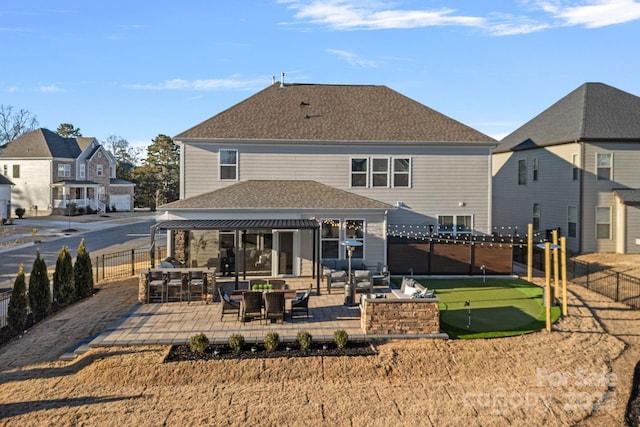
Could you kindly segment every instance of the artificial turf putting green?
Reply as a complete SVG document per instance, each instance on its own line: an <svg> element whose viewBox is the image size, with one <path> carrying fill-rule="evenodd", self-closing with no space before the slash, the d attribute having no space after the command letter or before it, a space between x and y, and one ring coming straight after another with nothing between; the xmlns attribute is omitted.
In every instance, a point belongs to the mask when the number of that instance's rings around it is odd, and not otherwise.
<svg viewBox="0 0 640 427"><path fill-rule="evenodd" d="M507 278L505 279L483 278L463 279L454 278L450 279L426 279L418 281L430 289L436 289L436 295L440 300L441 328L453 338L487 338L519 335L543 329L546 324L545 317L546 313L542 298L543 289L524 280ZM552 306L552 323L559 319L560 307ZM468 300L470 305L464 306Z"/></svg>

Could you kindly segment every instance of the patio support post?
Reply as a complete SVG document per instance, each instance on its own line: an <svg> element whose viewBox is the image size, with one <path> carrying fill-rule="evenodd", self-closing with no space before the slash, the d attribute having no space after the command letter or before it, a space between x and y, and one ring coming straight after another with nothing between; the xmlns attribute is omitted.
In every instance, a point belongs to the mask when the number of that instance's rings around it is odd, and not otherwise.
<svg viewBox="0 0 640 427"><path fill-rule="evenodd" d="M235 282L235 289L238 290L239 288L239 276L238 263L237 256L234 256L234 260ZM234 254L239 254L238 251L238 247L237 247L239 239L239 229L235 229L235 240L234 238L235 245L234 250Z"/></svg>

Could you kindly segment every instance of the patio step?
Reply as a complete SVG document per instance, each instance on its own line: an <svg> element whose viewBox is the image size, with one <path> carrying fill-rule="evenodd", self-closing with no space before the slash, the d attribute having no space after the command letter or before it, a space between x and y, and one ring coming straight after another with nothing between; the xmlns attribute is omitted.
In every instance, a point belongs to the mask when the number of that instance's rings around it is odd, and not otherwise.
<svg viewBox="0 0 640 427"><path fill-rule="evenodd" d="M59 357L59 360L64 361L71 361L76 359L80 355L85 353L89 351L90 349L89 343L95 338L91 337L92 338L85 339L79 342L70 350L66 352Z"/></svg>

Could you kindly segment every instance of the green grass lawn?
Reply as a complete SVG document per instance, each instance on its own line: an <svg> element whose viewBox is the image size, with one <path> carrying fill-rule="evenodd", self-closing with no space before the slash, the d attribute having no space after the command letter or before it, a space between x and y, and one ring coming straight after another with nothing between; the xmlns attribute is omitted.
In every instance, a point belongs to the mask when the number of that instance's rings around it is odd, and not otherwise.
<svg viewBox="0 0 640 427"><path fill-rule="evenodd" d="M419 280L423 285L436 290L436 295L440 300L441 327L452 338L468 339L473 338L489 338L519 335L543 329L546 324L545 320L546 312L542 299L543 289L526 281L512 278L500 279L488 278L483 282L483 278L463 279L429 279ZM560 306L552 306L552 323L560 317ZM469 306L465 306L465 301L469 301Z"/></svg>

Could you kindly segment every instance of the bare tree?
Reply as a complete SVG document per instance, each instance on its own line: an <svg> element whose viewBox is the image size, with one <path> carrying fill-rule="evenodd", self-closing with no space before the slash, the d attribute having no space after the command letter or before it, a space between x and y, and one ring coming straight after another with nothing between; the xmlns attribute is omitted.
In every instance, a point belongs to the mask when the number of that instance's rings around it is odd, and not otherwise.
<svg viewBox="0 0 640 427"><path fill-rule="evenodd" d="M117 177L125 179L131 179L130 174L131 168L137 165L139 156L141 152L141 148L130 146L130 143L125 139L119 136L113 135L109 135L105 144L108 150L113 154L117 161L116 172Z"/></svg>
<svg viewBox="0 0 640 427"><path fill-rule="evenodd" d="M35 129L39 126L37 119L26 109L14 110L14 107L9 105L0 105L0 146L3 146L22 135Z"/></svg>

